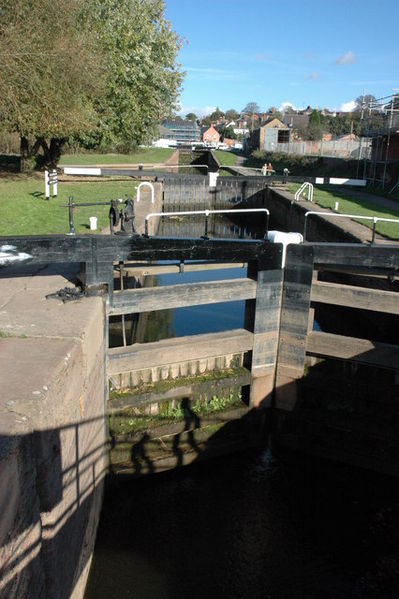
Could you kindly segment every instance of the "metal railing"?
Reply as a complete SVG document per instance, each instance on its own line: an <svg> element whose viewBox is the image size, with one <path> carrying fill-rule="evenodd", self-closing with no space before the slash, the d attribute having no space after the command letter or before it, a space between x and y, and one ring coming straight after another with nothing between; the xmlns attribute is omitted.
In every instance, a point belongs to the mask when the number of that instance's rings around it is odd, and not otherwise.
<svg viewBox="0 0 399 599"><path fill-rule="evenodd" d="M370 221L373 223L372 230L372 235L371 244L375 243L376 228L377 222L384 222L399 223L399 219L392 219L373 216L366 216L350 214L340 214L324 212L316 211L310 211L305 214L304 227L304 231L303 235L304 241L306 241L307 225L307 220L309 216L315 215L332 218L347 218L351 219L360 220Z"/></svg>
<svg viewBox="0 0 399 599"><path fill-rule="evenodd" d="M267 238L270 214L269 210L265 208L257 208L255 209L236 209L214 210L183 211L179 212L173 212L151 213L145 217L145 236L148 236L148 223L150 218L159 217L170 217L192 215L205 215L205 225L203 238L208 239L208 229L209 215L214 214L223 214L246 213L264 213L266 216L266 228L264 237Z"/></svg>
<svg viewBox="0 0 399 599"><path fill-rule="evenodd" d="M209 170L209 166L205 164L199 164L179 165L169 165L166 164L162 165L157 165L157 169L161 169L164 168L168 169L173 168L181 169L188 168L194 169L195 168L203 168Z"/></svg>
<svg viewBox="0 0 399 599"><path fill-rule="evenodd" d="M137 188L137 202L141 201L140 200L140 191L143 186L150 187L151 191L151 203L153 204L155 200L155 195L154 186L153 184L149 182L144 181L140 183Z"/></svg>
<svg viewBox="0 0 399 599"><path fill-rule="evenodd" d="M300 196L306 192L307 189L308 194L308 198L307 196L308 201L313 202L313 193L314 189L312 183L305 181L296 192L294 198L295 196L295 201L298 201Z"/></svg>

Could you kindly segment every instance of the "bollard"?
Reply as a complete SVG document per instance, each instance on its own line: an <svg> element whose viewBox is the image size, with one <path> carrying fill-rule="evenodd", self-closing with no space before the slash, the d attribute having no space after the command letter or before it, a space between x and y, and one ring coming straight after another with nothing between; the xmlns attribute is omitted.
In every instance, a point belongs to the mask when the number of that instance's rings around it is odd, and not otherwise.
<svg viewBox="0 0 399 599"><path fill-rule="evenodd" d="M73 220L73 209L74 207L73 198L71 195L69 198L69 205L68 203L69 211L69 235L75 235L76 233Z"/></svg>

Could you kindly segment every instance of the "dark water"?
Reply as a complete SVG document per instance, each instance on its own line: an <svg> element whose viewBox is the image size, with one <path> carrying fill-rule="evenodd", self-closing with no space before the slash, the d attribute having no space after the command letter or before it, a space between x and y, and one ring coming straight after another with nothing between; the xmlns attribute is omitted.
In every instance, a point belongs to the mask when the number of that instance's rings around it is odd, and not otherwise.
<svg viewBox="0 0 399 599"><path fill-rule="evenodd" d="M399 509L398 482L366 472L303 457L272 459L269 450L256 450L219 459L139 480L122 482L108 488L87 592L86 599L120 598L159 599L220 597L262 599L349 599L396 598L399 594Z"/></svg>

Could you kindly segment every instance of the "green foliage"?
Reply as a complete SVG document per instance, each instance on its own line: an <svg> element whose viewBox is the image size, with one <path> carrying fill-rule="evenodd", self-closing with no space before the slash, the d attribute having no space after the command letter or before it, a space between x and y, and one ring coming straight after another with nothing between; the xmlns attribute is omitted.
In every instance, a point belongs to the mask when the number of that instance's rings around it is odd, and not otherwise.
<svg viewBox="0 0 399 599"><path fill-rule="evenodd" d="M186 121L187 120L192 121L197 121L198 119L197 115L195 113L191 112L185 116Z"/></svg>
<svg viewBox="0 0 399 599"><path fill-rule="evenodd" d="M240 116L238 112L234 109L229 109L225 112L225 116L228 121L236 121L239 117Z"/></svg>
<svg viewBox="0 0 399 599"><path fill-rule="evenodd" d="M292 155L274 152L267 152L256 150L251 155L245 162L245 166L257 168L261 168L265 162L267 163L272 162L274 168L278 174L283 172L283 169L287 167L292 175L308 175L321 174L323 162L323 159L319 157Z"/></svg>
<svg viewBox="0 0 399 599"><path fill-rule="evenodd" d="M307 131L309 139L314 140L318 140L322 139L322 128L321 123L320 116L317 110L315 108L310 115L309 120Z"/></svg>
<svg viewBox="0 0 399 599"><path fill-rule="evenodd" d="M209 117L211 121L212 122L213 122L224 116L224 114L220 109L219 107L216 107L215 111L213 111Z"/></svg>
<svg viewBox="0 0 399 599"><path fill-rule="evenodd" d="M338 137L342 135L350 134L352 132L356 135L360 135L361 131L361 122L359 117L359 113L349 113L345 115L333 116L331 115L321 116L321 123L323 130L327 131L333 135L333 137Z"/></svg>
<svg viewBox="0 0 399 599"><path fill-rule="evenodd" d="M0 40L0 125L3 129L17 131L21 137L21 150L25 158L38 155L41 164L53 166L58 162L63 146L70 136L88 148L115 148L119 150L129 150L153 137L160 121L174 110L183 76L176 61L180 40L165 17L164 0L87 0L83 3L78 0L42 0L35 2L28 0L3 0L0 18L1 33Z"/></svg>
<svg viewBox="0 0 399 599"><path fill-rule="evenodd" d="M94 136L95 141L101 148L123 144L124 150L150 140L156 135L158 124L176 108L176 102L183 76L176 60L181 41L165 17L165 5L163 0L90 0L92 7L92 21L98 32L100 45L106 58L104 66L107 83L106 92L95 104L99 120L97 130Z"/></svg>
<svg viewBox="0 0 399 599"><path fill-rule="evenodd" d="M94 127L95 115L91 98L100 94L103 88L103 79L101 67L101 56L95 33L90 28L84 18L82 3L77 0L42 0L38 3L27 0L3 0L2 5L0 47L0 126L6 130L18 132L24 142L22 148L24 158L41 151L47 162L50 151L56 156L68 136Z"/></svg>
<svg viewBox="0 0 399 599"><path fill-rule="evenodd" d="M234 132L234 131L233 127L224 127L220 132L222 138L234 139L233 140L237 139L237 135Z"/></svg>
<svg viewBox="0 0 399 599"><path fill-rule="evenodd" d="M220 412L227 409L241 404L242 397L238 387L235 387L229 390L228 394L219 396L215 395L209 397L205 394L197 396L189 404L185 398L177 404L166 402L159 404L159 413L155 415L150 415L144 412L138 414L136 410L126 410L118 414L111 416L109 420L109 427L111 435L127 434L135 432L139 430L147 429L171 422L176 421L181 421L186 418L192 421L193 418Z"/></svg>

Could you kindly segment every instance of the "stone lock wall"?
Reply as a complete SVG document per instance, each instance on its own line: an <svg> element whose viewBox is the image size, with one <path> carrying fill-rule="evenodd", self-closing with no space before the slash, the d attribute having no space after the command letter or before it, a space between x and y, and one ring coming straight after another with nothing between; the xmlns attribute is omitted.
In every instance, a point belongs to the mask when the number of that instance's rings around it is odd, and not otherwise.
<svg viewBox="0 0 399 599"><path fill-rule="evenodd" d="M62 276L54 275L48 270L27 277L0 279L0 578L0 597L10 599L22 597L56 599L83 597L101 507L103 482L106 467L104 410L106 395L104 364L104 307L102 298L94 297L64 304L59 299L46 299L46 295L65 286L69 282Z"/></svg>

